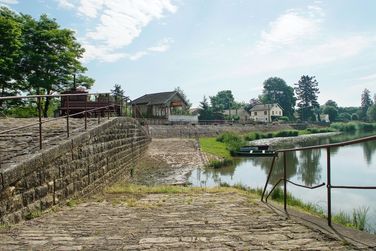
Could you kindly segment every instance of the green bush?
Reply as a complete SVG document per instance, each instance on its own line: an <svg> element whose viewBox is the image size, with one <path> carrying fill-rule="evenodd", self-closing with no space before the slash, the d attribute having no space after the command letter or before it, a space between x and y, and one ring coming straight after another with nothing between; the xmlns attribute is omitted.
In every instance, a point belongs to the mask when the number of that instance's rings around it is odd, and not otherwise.
<svg viewBox="0 0 376 251"><path fill-rule="evenodd" d="M226 144L226 148L231 152L232 151L237 151L239 150L241 146L245 145L245 142L241 136L235 133L231 132L225 132L218 136L216 140L218 141Z"/></svg>
<svg viewBox="0 0 376 251"><path fill-rule="evenodd" d="M376 123L355 122L344 123L342 122L332 123L331 127L336 129L340 131L346 132L350 132L358 130L363 131L371 131L376 130Z"/></svg>
<svg viewBox="0 0 376 251"><path fill-rule="evenodd" d="M289 117L285 116L282 116L278 118L278 121L289 121Z"/></svg>

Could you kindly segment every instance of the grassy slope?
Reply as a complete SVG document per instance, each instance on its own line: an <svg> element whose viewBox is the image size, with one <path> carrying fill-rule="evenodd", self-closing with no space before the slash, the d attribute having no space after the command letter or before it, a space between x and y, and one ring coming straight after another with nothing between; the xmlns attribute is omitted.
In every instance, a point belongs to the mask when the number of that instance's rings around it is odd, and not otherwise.
<svg viewBox="0 0 376 251"><path fill-rule="evenodd" d="M230 152L226 149L226 144L221 142L216 141L216 138L208 137L204 137L199 139L201 150L208 153L221 157L228 159L231 158Z"/></svg>

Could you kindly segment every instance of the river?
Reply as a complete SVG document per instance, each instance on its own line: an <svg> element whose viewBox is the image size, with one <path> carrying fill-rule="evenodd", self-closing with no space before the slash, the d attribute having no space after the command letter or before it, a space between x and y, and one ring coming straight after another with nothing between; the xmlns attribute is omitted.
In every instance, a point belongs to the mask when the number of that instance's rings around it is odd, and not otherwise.
<svg viewBox="0 0 376 251"><path fill-rule="evenodd" d="M331 180L333 185L376 186L376 141L372 141L331 149ZM216 169L210 168L193 170L189 178L189 182L194 186L215 186L223 182L227 183L231 185L240 184L253 188L263 188L273 159L269 157L259 157L257 158L238 158L235 165ZM294 182L308 186L312 186L326 182L326 149L319 149L288 153L287 158L287 178ZM352 215L353 209L368 208L367 219L367 227L371 232L375 232L376 228L376 190L332 189L332 213L345 212ZM294 196L306 202L312 203L320 207L326 211L326 186L311 190L297 187L288 183L288 191ZM359 133L356 134L343 134L325 137L326 138L316 138L300 143L295 143L293 147L307 146L341 142L373 134ZM283 159L281 155L276 161L275 167L269 183L269 189L283 177ZM285 142L284 145L273 147L276 149L291 147L291 143Z"/></svg>

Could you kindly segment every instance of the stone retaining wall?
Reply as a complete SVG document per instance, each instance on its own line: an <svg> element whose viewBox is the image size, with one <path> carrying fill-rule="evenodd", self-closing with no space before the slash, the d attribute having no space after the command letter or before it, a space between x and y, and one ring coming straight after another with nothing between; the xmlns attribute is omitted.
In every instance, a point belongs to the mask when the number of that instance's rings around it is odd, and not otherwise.
<svg viewBox="0 0 376 251"><path fill-rule="evenodd" d="M148 129L149 133L152 138L174 138L176 137L191 138L203 136L211 137L219 135L221 133L228 131L239 132L243 133L250 132L261 131L290 130L293 128L287 124L269 124L243 125L235 124L233 125L171 125L149 125Z"/></svg>
<svg viewBox="0 0 376 251"><path fill-rule="evenodd" d="M16 223L24 218L30 217L37 212L44 210L67 199L95 192L103 187L120 179L125 179L130 176L135 163L145 150L150 140L145 130L135 120L128 118L115 118L79 135L63 141L58 145L33 155L26 161L0 169L0 224Z"/></svg>

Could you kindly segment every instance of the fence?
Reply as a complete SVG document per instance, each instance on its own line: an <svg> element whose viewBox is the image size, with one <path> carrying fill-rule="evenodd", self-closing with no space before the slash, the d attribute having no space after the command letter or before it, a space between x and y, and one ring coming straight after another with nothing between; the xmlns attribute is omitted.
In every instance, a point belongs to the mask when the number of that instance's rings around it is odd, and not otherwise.
<svg viewBox="0 0 376 251"><path fill-rule="evenodd" d="M48 95L13 96L9 97L0 97L0 102L3 102L11 100L22 100L26 99L36 103L37 114L38 122L31 123L24 125L15 127L0 131L0 136L9 134L9 133L32 127L38 126L38 133L39 149L43 149L43 125L50 122L65 119L67 123L65 127L67 138L70 138L70 118L75 117L83 117L83 128L87 131L88 123L88 116L96 115L99 125L101 117L107 113L107 118L109 119L111 113L121 113L120 105L110 101L110 93L80 93L78 94L70 94ZM42 99L47 99L60 98L61 105L60 110L63 116L42 120ZM98 96L105 97L106 101L96 102L88 101L89 96ZM3 161L1 157L0 162L0 167ZM117 111L119 107L120 111Z"/></svg>
<svg viewBox="0 0 376 251"><path fill-rule="evenodd" d="M319 149L326 149L327 155L326 165L327 177L326 183L327 193L327 217L328 225L332 227L331 198L331 189L376 189L376 186L359 186L337 185L331 185L331 162L330 149L334 147L339 147L376 140L376 136L371 136L354 140L338 143L321 145L306 147L277 150L277 155L273 157L272 163L267 178L262 194L261 200L267 202L268 197L272 194L275 188L283 181L284 199L284 210L287 211L287 183L303 188L314 189L321 187L325 185L325 183L310 187L304 185L298 184L287 179L287 168L286 153L291 152L308 150ZM283 176L272 188L265 198L266 191L270 178L272 174L275 161L275 158L281 153L283 153Z"/></svg>

